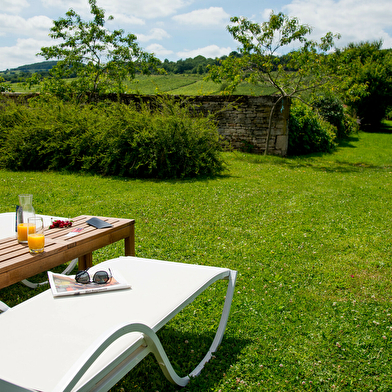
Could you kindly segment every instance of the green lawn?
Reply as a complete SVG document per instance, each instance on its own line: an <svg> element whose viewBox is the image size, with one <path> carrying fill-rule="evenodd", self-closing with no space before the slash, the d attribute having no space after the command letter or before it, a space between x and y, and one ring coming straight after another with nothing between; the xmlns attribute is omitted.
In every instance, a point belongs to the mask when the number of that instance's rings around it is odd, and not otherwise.
<svg viewBox="0 0 392 392"><path fill-rule="evenodd" d="M231 313L222 345L200 376L190 382L187 391L392 391L392 290L391 277L392 255L391 204L392 182L392 134L361 133L348 139L332 154L317 154L296 158L265 157L241 153L224 153L229 168L223 177L180 181L152 181L68 174L0 171L0 212L13 211L19 193L33 193L36 212L70 217L85 214L134 218L136 222L136 251L138 256L191 263L229 267L239 272ZM219 318L225 286L219 283L185 310L159 333L176 370L182 375L192 370L210 345ZM136 391L179 391L166 381L154 359L148 357L114 388L113 392ZM12 306L39 292L17 284L0 291L0 299ZM98 262L123 254L123 243L95 252L94 260Z"/></svg>

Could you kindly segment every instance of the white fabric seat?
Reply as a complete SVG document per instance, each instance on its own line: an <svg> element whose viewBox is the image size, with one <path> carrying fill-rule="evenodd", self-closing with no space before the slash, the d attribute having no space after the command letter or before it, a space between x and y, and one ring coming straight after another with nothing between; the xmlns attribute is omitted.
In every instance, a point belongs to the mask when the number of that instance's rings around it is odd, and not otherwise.
<svg viewBox="0 0 392 392"><path fill-rule="evenodd" d="M221 278L229 281L220 324L211 348L199 366L190 375L197 375L220 343L224 333L234 291L236 272L228 269L130 257L121 257L98 264L103 268L119 271L132 287L131 289L54 298L49 290L8 310L0 318L0 335L2 339L0 362L0 391L7 392L36 390L44 392L85 391L107 391L150 352L154 353L168 380L183 386L189 381L189 377L180 378L173 371L155 333L210 285ZM94 362L94 352L99 358ZM108 347L105 351L101 345Z"/></svg>

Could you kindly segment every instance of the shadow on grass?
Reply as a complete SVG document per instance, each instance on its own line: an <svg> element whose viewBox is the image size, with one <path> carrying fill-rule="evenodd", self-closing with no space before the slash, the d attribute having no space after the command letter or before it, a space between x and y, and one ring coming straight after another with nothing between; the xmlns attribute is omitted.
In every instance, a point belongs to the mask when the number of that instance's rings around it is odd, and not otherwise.
<svg viewBox="0 0 392 392"><path fill-rule="evenodd" d="M347 137L339 140L337 149L338 148L357 148L356 146L351 143L356 142L360 141L358 136L349 136Z"/></svg>
<svg viewBox="0 0 392 392"><path fill-rule="evenodd" d="M215 333L211 332L198 334L192 333L185 333L169 327L164 327L158 334L167 355L174 369L180 377L184 377L192 371L204 357L208 350L213 340ZM225 373L228 373L230 366L235 364L241 352L250 343L245 339L241 339L230 337L224 338L217 351L203 369L199 376L191 379L186 388L187 391L215 390L217 386L221 383ZM120 381L109 392L136 391L151 391L170 392L179 391L179 387L170 383L165 377L154 356L150 354Z"/></svg>
<svg viewBox="0 0 392 392"><path fill-rule="evenodd" d="M388 134L392 134L392 121L384 121L378 126L364 126L362 130L367 133L373 133Z"/></svg>
<svg viewBox="0 0 392 392"><path fill-rule="evenodd" d="M284 167L293 170L297 170L303 168L308 168L315 171L324 172L351 173L361 172L364 170L376 170L385 169L386 165L379 165L357 160L359 161L351 160L339 159L339 149L354 149L358 148L356 144L360 139L358 135L352 135L340 140L338 145L332 153L326 152L319 152L303 155L292 156L283 157L268 155L268 156L240 153L237 154L235 159L243 162L262 165L272 165Z"/></svg>
<svg viewBox="0 0 392 392"><path fill-rule="evenodd" d="M309 168L315 171L321 172L332 173L356 173L361 172L365 169L372 170L378 170L381 168L380 166L362 162L351 162L340 160L334 160L333 164L324 164L321 162L315 162L311 159L314 155L310 156L305 156L303 161L299 160L292 162L282 162L282 165L294 170L301 168Z"/></svg>

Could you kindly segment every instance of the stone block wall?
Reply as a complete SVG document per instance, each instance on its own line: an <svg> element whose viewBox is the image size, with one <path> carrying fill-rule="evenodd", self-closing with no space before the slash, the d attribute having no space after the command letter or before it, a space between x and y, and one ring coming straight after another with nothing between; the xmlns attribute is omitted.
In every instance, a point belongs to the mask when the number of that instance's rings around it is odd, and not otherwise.
<svg viewBox="0 0 392 392"><path fill-rule="evenodd" d="M266 146L266 142L271 108L278 98L277 96L198 96L191 99L205 113L209 112L217 114L218 126L218 131L231 145L233 149L256 153L259 154L264 153ZM290 101L287 99L278 104L274 112L272 120L272 125L269 143L268 153L281 156L287 155L288 141L288 124L290 109Z"/></svg>

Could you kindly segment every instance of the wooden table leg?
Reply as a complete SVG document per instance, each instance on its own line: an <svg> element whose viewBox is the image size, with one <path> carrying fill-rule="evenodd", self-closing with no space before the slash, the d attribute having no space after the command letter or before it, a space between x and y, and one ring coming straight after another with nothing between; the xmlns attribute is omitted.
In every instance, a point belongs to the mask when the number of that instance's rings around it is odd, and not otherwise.
<svg viewBox="0 0 392 392"><path fill-rule="evenodd" d="M134 239L130 238L132 237L128 237L124 239L125 249L125 256L135 256L135 244Z"/></svg>
<svg viewBox="0 0 392 392"><path fill-rule="evenodd" d="M125 250L125 256L135 256L135 234L134 225L132 225L130 229L130 236L125 238L124 240Z"/></svg>
<svg viewBox="0 0 392 392"><path fill-rule="evenodd" d="M78 258L78 270L85 270L92 267L92 253L89 253Z"/></svg>

